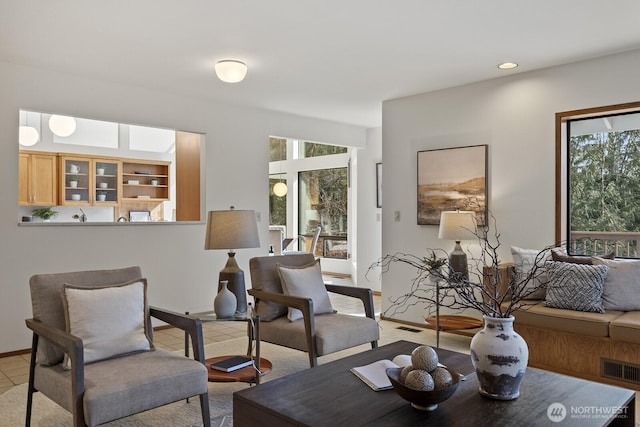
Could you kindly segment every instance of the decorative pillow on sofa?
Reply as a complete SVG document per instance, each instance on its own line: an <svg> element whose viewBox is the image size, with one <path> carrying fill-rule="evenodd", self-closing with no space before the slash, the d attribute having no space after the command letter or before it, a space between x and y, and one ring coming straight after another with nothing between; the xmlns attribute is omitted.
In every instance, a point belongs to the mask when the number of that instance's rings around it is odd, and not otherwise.
<svg viewBox="0 0 640 427"><path fill-rule="evenodd" d="M104 287L76 287L65 283L62 289L62 294L66 326L67 331L83 340L85 364L128 353L153 349L153 345L146 329L147 325L148 309L146 297L147 279L139 279L132 282ZM70 368L69 356L65 355L64 366Z"/></svg>
<svg viewBox="0 0 640 427"><path fill-rule="evenodd" d="M606 265L609 269L604 284L603 297L603 305L606 310L633 311L640 310L640 261L624 260L611 260L598 257L594 257L593 260L594 265Z"/></svg>
<svg viewBox="0 0 640 427"><path fill-rule="evenodd" d="M605 313L605 309L602 303L602 297L605 278L609 268L604 265L592 265L557 262L549 263L548 270L549 278L544 306L558 308L589 312Z"/></svg>
<svg viewBox="0 0 640 427"><path fill-rule="evenodd" d="M280 264L276 265L281 279L283 290L285 294L300 297L311 298L313 302L314 314L334 313L323 279L320 266L320 260L317 260L312 263L304 266L297 267L285 266ZM297 309L289 307L288 316L289 320L292 321L303 318L302 312Z"/></svg>
<svg viewBox="0 0 640 427"><path fill-rule="evenodd" d="M592 257L587 255L569 255L567 252L566 247L559 248L554 248L551 252L552 257L553 261L593 265ZM611 259L615 258L613 253L606 255L602 256L602 258Z"/></svg>
<svg viewBox="0 0 640 427"><path fill-rule="evenodd" d="M546 284L548 280L548 275L546 271L546 267L542 266L548 259L548 255L543 259L538 259L538 256L541 251L533 249L527 249L511 246L511 251L514 264L515 274L515 279L519 282L526 278L537 261L540 266L537 274L525 285L524 292L530 294L524 299L541 300L545 298L546 290Z"/></svg>

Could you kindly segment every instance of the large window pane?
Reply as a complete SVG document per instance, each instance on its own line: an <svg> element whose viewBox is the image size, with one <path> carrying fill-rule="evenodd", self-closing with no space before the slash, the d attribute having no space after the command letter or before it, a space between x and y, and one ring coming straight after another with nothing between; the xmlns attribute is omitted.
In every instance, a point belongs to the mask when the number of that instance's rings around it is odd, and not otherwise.
<svg viewBox="0 0 640 427"><path fill-rule="evenodd" d="M576 253L597 254L602 255L612 253L624 257L638 257L638 240L640 236L640 162L640 114L610 115L567 121L568 147L568 204L569 236L571 250Z"/></svg>
<svg viewBox="0 0 640 427"><path fill-rule="evenodd" d="M341 248L337 248L338 245L330 245L333 249L333 257L340 258L347 258L348 213L347 198L347 168L334 168L299 172L299 234L311 239L318 225L322 226L321 239L316 248L316 255L332 256L325 253L325 239L327 243L333 240L340 242Z"/></svg>

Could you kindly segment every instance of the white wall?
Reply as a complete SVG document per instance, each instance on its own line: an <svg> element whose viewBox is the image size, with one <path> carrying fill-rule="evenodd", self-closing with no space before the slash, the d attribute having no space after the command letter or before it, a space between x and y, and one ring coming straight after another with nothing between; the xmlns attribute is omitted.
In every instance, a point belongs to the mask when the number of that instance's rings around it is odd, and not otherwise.
<svg viewBox="0 0 640 427"><path fill-rule="evenodd" d="M382 209L376 207L376 163L382 162L382 128L367 129L367 150L357 150L356 176L354 184L358 190L356 196L357 200L356 204L358 221L352 246L357 257L353 260L353 269L352 276L356 285L360 287L370 288L375 291L381 291L381 279L379 269L373 269L369 272L369 267L380 258L381 239L382 233L381 221Z"/></svg>
<svg viewBox="0 0 640 427"><path fill-rule="evenodd" d="M267 254L268 247L268 135L284 135L359 147L366 146L366 132L364 128L267 111L226 106L203 99L95 80L74 75L0 62L0 156L3 160L0 176L1 187L0 196L0 288L0 353L30 347L30 335L23 322L31 315L28 281L31 274L140 265L150 282L149 295L151 304L179 311L209 308L213 301L217 276L227 259L225 251L205 251L203 247L205 224L127 224L123 226L76 224L65 226L19 226L17 220L18 134L18 110L43 111L102 120L206 133L206 210L225 209L232 205L261 212L262 220L259 224L263 248L240 250L236 257L249 282L248 261L251 256Z"/></svg>
<svg viewBox="0 0 640 427"><path fill-rule="evenodd" d="M440 148L485 144L489 144L489 208L496 217L502 244L500 252L503 261L511 261L509 247L513 245L528 248L541 248L554 242L555 210L555 112L637 101L640 97L640 79L636 76L640 65L640 50L538 71L518 74L479 83L384 102L382 128L384 169L383 180L384 192L382 234L382 255L401 251L421 255L429 248L443 248L448 252L453 248L452 242L438 241L437 226L416 226L416 151ZM383 312L389 305L388 298L407 292L414 272L397 264L382 278ZM415 308L395 317L403 320L420 323L426 311ZM401 211L400 222L394 221L394 211Z"/></svg>

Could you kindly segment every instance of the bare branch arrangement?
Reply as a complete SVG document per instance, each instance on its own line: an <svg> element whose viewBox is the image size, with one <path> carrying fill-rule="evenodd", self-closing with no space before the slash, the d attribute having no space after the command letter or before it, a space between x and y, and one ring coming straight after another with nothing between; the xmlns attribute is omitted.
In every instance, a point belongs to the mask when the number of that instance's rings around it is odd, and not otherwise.
<svg viewBox="0 0 640 427"><path fill-rule="evenodd" d="M509 317L515 310L522 309L537 303L527 299L548 282L545 265L548 261L552 246L547 247L538 253L533 264L528 270L516 273L516 269L507 267L506 275L500 272L505 269L498 256L498 250L501 245L500 236L498 232L495 217L489 212L489 219L482 225L477 225L476 230L468 230L476 236L480 250L479 255L474 256L469 253L469 279L450 270L447 252L442 249L427 249L427 256L422 257L400 252L385 256L370 266L368 272L379 266L382 275L391 269L392 265L398 263L407 265L416 271L409 292L390 299L391 305L383 314L391 316L405 312L411 307L424 306L430 314L438 299L439 306L457 310L471 309L479 311L485 316L503 318Z"/></svg>

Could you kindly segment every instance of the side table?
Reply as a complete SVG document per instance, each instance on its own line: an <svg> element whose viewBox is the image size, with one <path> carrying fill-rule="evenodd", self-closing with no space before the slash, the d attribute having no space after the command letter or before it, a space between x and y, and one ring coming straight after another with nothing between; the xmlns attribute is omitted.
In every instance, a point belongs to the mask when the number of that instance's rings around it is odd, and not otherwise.
<svg viewBox="0 0 640 427"><path fill-rule="evenodd" d="M435 283L436 301L436 312L435 316L431 316L426 319L427 323L435 325L436 335L436 348L439 348L440 331L457 330L478 328L483 326L483 321L479 319L467 316L457 315L440 315L440 289L452 289L456 286L460 286L462 285L448 284L441 285L440 283L445 281L438 279L431 279Z"/></svg>
<svg viewBox="0 0 640 427"><path fill-rule="evenodd" d="M248 346L246 355L254 360L254 366L249 366L230 372L225 372L212 369L211 364L216 361L233 355L215 357L204 360L208 370L208 375L209 381L216 382L229 382L238 381L259 384L261 376L271 371L272 363L266 359L260 357L260 319L253 311L251 306L247 313L226 318L218 318L214 311L196 312L197 313L184 312L190 317L205 322L243 321L248 323ZM189 358L189 337L185 332L185 356ZM255 340L255 356L253 356L253 344Z"/></svg>

